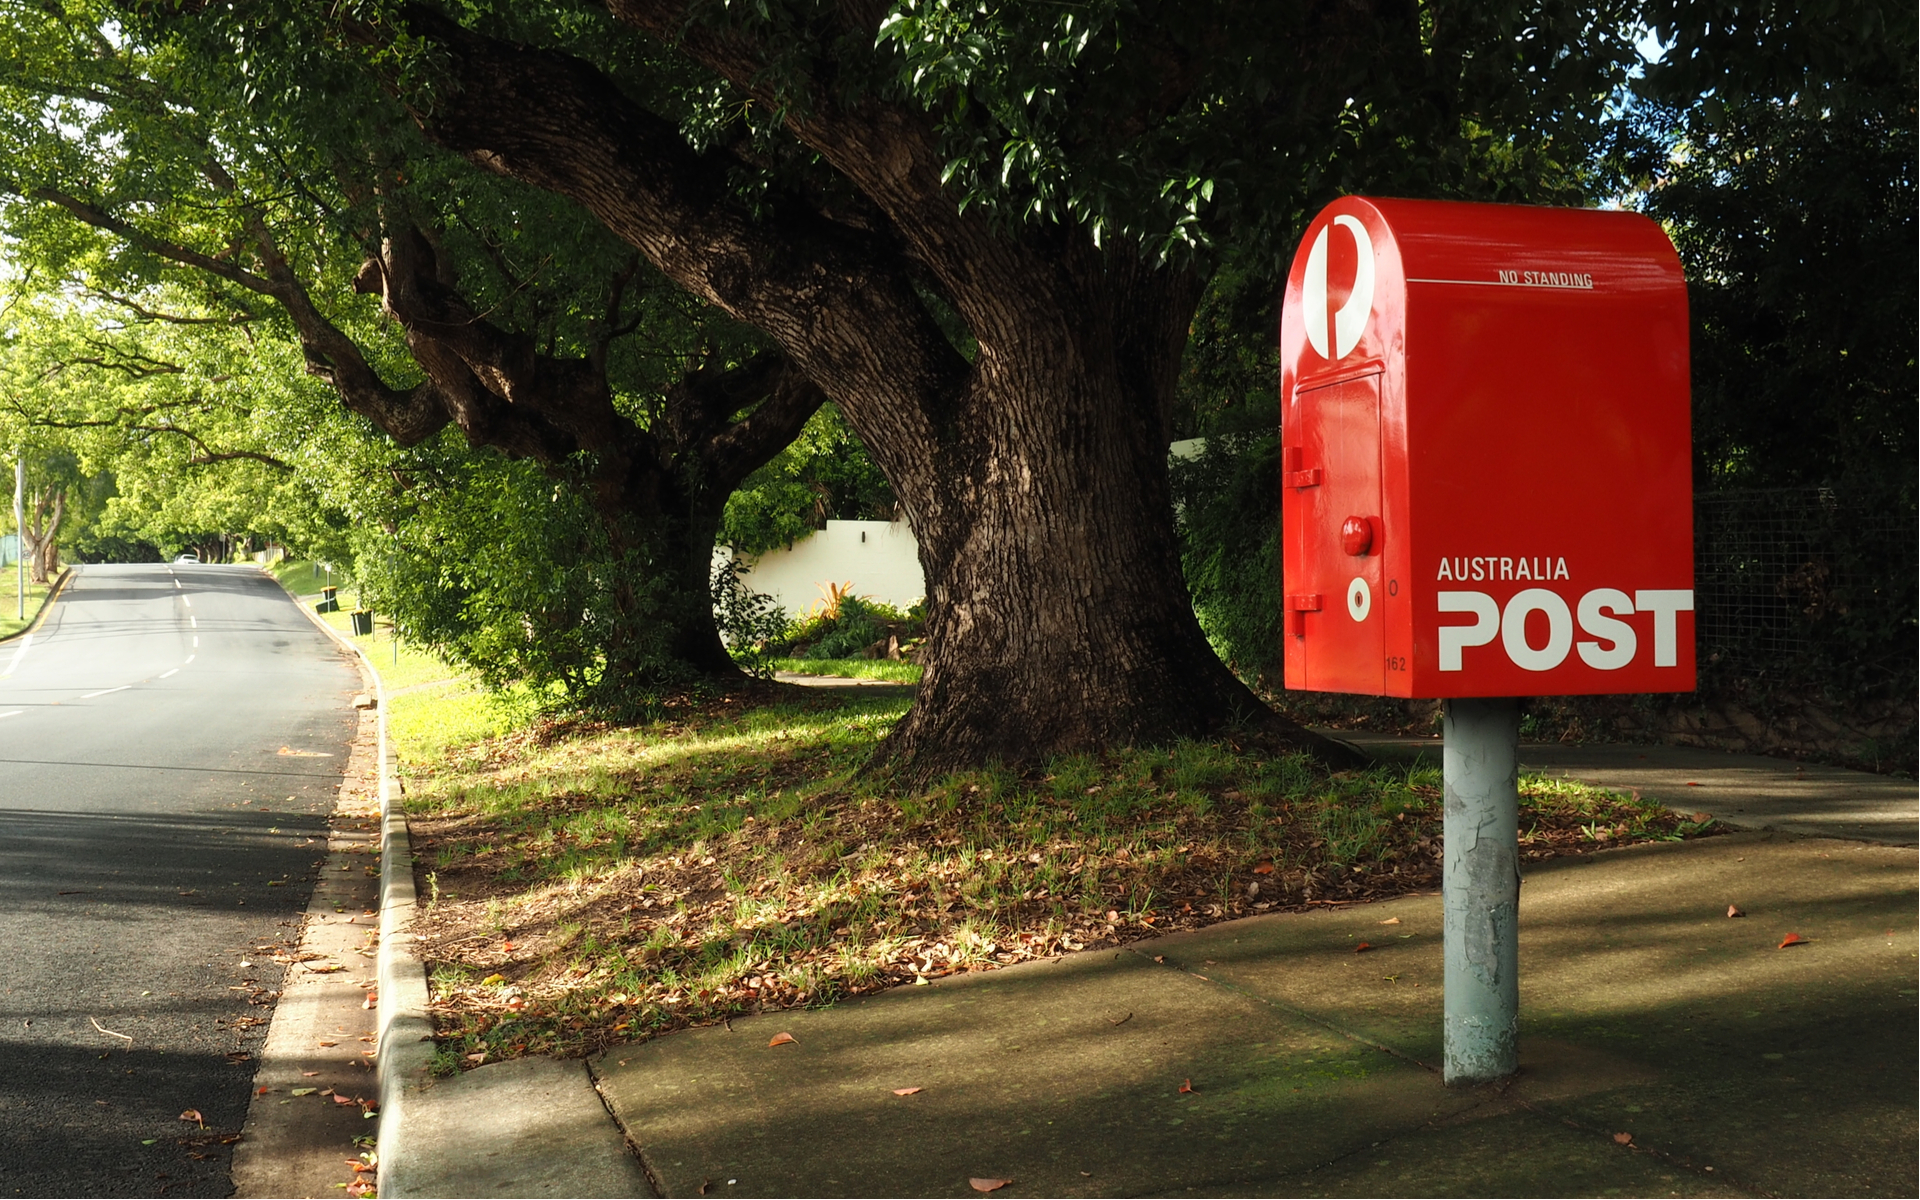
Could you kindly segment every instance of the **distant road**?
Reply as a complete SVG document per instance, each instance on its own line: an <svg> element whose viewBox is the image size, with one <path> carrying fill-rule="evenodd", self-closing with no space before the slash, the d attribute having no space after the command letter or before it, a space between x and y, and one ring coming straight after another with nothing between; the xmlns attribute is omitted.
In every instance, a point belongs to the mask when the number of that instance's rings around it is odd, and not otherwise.
<svg viewBox="0 0 1920 1200"><path fill-rule="evenodd" d="M203 565L107 565L80 567L32 638L0 642L0 1195L229 1195L230 1145L190 1143L241 1129L268 1007L248 1003L280 988L283 969L261 948L297 934L356 721L348 701L360 682L350 664L274 582L251 568ZM208 1130L180 1115L198 1110Z"/></svg>

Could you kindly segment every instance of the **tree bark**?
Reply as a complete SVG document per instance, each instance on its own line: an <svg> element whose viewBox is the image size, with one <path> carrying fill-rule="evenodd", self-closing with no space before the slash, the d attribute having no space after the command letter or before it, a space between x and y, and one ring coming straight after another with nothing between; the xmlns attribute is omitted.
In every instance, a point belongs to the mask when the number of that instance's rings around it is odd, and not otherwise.
<svg viewBox="0 0 1920 1200"><path fill-rule="evenodd" d="M30 582L45 585L58 566L58 530L64 519L65 488L49 487L33 489L28 498L22 532L23 537L22 556L27 565Z"/></svg>
<svg viewBox="0 0 1920 1200"><path fill-rule="evenodd" d="M775 193L751 214L731 199L725 153L693 151L673 128L584 61L479 35L419 6L406 9L410 30L442 47L452 80L416 118L427 135L489 169L574 198L694 295L763 330L844 410L911 514L928 586L930 651L918 696L879 754L919 778L991 761L1024 762L1131 742L1213 735L1251 725L1292 744L1337 756L1339 749L1275 715L1219 662L1200 630L1179 568L1166 461L1177 362L1203 280L1147 261L1130 245L1098 249L1084 230L1049 227L1010 234L960 210L939 182L943 156L925 115L888 102L838 100L821 88L801 107L782 104L751 45L688 21L681 3L613 0L614 17L650 33L787 117L787 131L831 166L867 203L841 212ZM941 294L977 340L971 362L948 342L915 285Z"/></svg>

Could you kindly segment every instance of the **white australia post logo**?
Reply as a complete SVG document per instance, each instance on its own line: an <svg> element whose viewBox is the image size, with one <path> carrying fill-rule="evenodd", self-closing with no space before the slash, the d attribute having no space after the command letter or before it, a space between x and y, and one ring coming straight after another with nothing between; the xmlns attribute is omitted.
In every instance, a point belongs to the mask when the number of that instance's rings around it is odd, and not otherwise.
<svg viewBox="0 0 1920 1200"><path fill-rule="evenodd" d="M1320 229L1309 252L1303 285L1304 325L1308 342L1321 357L1333 360L1344 358L1358 344L1370 317L1375 281L1375 261L1370 237L1360 220L1341 213ZM1351 291L1346 301L1333 315L1333 345L1329 354L1328 303L1329 230L1334 226L1339 226L1351 232L1356 248L1356 272Z"/></svg>

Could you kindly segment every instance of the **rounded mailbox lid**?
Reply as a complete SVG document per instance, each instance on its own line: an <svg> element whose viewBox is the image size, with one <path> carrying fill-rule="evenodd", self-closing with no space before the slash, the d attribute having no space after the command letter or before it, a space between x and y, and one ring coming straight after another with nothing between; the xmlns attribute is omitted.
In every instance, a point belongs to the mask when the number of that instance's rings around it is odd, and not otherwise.
<svg viewBox="0 0 1920 1200"><path fill-rule="evenodd" d="M1345 197L1309 223L1290 271L1281 322L1286 679L1289 687L1410 696L1527 695L1689 690L1693 687L1691 475L1686 294L1677 255L1654 222L1632 213ZM1354 557L1355 513L1370 516L1368 557ZM1341 605L1358 579L1373 602Z"/></svg>

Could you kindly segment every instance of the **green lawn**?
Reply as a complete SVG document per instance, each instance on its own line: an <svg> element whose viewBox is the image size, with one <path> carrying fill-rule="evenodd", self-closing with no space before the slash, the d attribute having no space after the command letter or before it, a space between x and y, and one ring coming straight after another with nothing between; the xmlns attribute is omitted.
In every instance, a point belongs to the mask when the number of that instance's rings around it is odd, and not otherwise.
<svg viewBox="0 0 1920 1200"><path fill-rule="evenodd" d="M417 764L437 759L451 750L502 735L527 720L513 693L503 696L490 695L474 678L431 651L394 636L393 626L376 612L374 633L356 638L350 634L352 610L360 600L352 587L342 587L338 593L339 611L321 614L321 619L357 644L377 669L387 692L389 734L396 760L403 774ZM301 603L311 606L329 577L325 571L316 574L310 560L292 560L274 564L268 571Z"/></svg>
<svg viewBox="0 0 1920 1200"><path fill-rule="evenodd" d="M772 660L770 664L775 671L807 675L880 680L908 684L920 683L923 667L913 662L879 659L823 659L781 658Z"/></svg>
<svg viewBox="0 0 1920 1200"><path fill-rule="evenodd" d="M323 586L338 582L337 573L330 574L311 560L295 560L287 559L271 565L267 569L289 592L296 596L316 595Z"/></svg>
<svg viewBox="0 0 1920 1200"><path fill-rule="evenodd" d="M709 698L637 726L544 724L423 759L410 781L408 809L426 909L414 927L431 973L445 1069L520 1053L575 1053L758 1009L800 1005L1272 911L1431 890L1437 882L1442 780L1434 767L1331 772L1304 757L1246 742L1196 742L1060 758L1023 771L991 769L952 775L927 788L899 787L863 766L909 700L845 688L797 697L784 690ZM1528 860L1711 832L1647 801L1530 775L1522 779L1521 854Z"/></svg>
<svg viewBox="0 0 1920 1200"><path fill-rule="evenodd" d="M23 620L20 616L20 594L18 586L19 572L13 564L0 569L0 638L18 633L34 620L50 587L28 582Z"/></svg>

